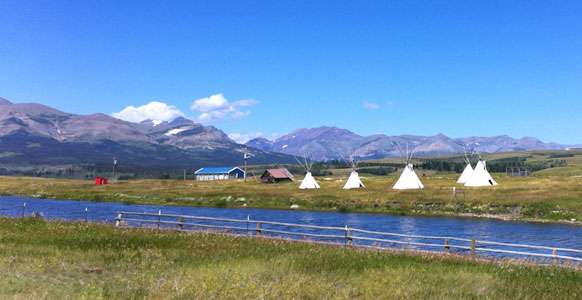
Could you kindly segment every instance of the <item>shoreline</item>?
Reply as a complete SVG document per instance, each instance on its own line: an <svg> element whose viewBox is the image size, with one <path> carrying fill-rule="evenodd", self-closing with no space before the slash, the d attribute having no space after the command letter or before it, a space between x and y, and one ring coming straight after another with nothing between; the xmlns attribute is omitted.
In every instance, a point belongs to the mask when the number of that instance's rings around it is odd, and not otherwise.
<svg viewBox="0 0 582 300"><path fill-rule="evenodd" d="M37 195L19 194L10 194L2 193L0 197L27 197L37 199L82 201L99 202L121 203L133 205L148 205L171 206L199 207L221 209L219 208L240 209L263 209L287 211L327 212L347 214L351 213L396 216L416 217L453 218L476 219L495 220L508 222L567 225L578 226L582 226L582 221L555 220L535 218L516 218L509 215L466 213L461 213L457 214L448 212L414 213L401 212L397 213L392 213L388 211L352 210L341 211L337 209L320 209L312 207L308 208L301 207L293 209L293 208L262 206L255 206L251 205L247 206L221 206L201 205L181 199L174 199L167 203L154 203L146 201L144 202L132 200L129 201L120 199L94 199L67 197L50 197ZM150 197L149 199L162 201L162 199ZM135 196L134 199L143 199L139 196Z"/></svg>

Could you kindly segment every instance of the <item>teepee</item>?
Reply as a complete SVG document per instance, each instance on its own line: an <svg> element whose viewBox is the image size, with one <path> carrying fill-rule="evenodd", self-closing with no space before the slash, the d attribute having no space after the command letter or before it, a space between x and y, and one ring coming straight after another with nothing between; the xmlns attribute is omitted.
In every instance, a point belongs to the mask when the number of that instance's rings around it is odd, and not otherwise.
<svg viewBox="0 0 582 300"><path fill-rule="evenodd" d="M394 190L421 189L425 188L424 186L413 169L413 165L410 163L405 166L405 167L400 177L396 183L393 187Z"/></svg>
<svg viewBox="0 0 582 300"><path fill-rule="evenodd" d="M306 174L299 187L299 189L319 189L320 187L319 185L313 176L311 172L311 169L313 164L311 160L305 154L304 161L302 162L296 158L297 162L305 168Z"/></svg>
<svg viewBox="0 0 582 300"><path fill-rule="evenodd" d="M472 175L474 171L474 170L471 164L469 163L468 163L461 175L457 181L457 183L461 184L465 184L470 178Z"/></svg>
<svg viewBox="0 0 582 300"><path fill-rule="evenodd" d="M360 179L359 175L357 171L357 164L356 160L352 157L351 159L352 169L351 173L346 183L343 188L344 189L356 189L365 188L365 186Z"/></svg>
<svg viewBox="0 0 582 300"><path fill-rule="evenodd" d="M307 172L299 188L302 189L319 189L320 187L319 185L313 176L311 172Z"/></svg>
<svg viewBox="0 0 582 300"><path fill-rule="evenodd" d="M407 150L405 164L403 171L398 180L394 185L393 188L395 190L421 189L425 188L424 186L418 177L414 170L412 162L413 152L408 152L408 145Z"/></svg>
<svg viewBox="0 0 582 300"><path fill-rule="evenodd" d="M472 175L474 171L473 167L472 167L470 158L467 153L466 148L464 154L465 161L467 164L461 175L457 181L457 183L461 184L465 184L470 178Z"/></svg>
<svg viewBox="0 0 582 300"><path fill-rule="evenodd" d="M477 187L496 186L497 182L495 181L487 170L486 165L486 161L481 159L477 164L471 176L464 185L467 187Z"/></svg>

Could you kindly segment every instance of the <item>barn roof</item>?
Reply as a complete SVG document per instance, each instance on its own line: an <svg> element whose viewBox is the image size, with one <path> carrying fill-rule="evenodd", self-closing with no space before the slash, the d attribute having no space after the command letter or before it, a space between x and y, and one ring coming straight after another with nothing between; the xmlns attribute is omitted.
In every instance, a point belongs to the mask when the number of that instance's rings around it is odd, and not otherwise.
<svg viewBox="0 0 582 300"><path fill-rule="evenodd" d="M292 174L286 169L284 168L281 168L277 169L267 169L266 171L274 178L278 179L282 179L293 178Z"/></svg>
<svg viewBox="0 0 582 300"><path fill-rule="evenodd" d="M240 168L236 167L203 167L205 168L201 168L196 171L195 170L195 174L206 174L210 175L223 174L228 174L233 171L237 169L241 171Z"/></svg>

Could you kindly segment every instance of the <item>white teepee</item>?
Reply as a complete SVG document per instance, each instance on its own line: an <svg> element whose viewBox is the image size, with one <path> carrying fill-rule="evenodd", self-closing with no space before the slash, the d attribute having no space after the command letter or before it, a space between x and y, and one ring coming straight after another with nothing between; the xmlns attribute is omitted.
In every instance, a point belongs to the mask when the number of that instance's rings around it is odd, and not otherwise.
<svg viewBox="0 0 582 300"><path fill-rule="evenodd" d="M471 164L469 163L468 163L461 175L457 181L457 183L464 184L469 180L472 175L474 171L474 170Z"/></svg>
<svg viewBox="0 0 582 300"><path fill-rule="evenodd" d="M413 165L410 163L405 166L405 167L400 177L393 187L393 189L397 190L416 189L423 189L424 186L418 177L414 170Z"/></svg>
<svg viewBox="0 0 582 300"><path fill-rule="evenodd" d="M320 187L319 185L313 176L311 172L307 172L299 188L302 189L319 189Z"/></svg>
<svg viewBox="0 0 582 300"><path fill-rule="evenodd" d="M477 187L496 186L497 182L495 181L487 170L486 166L486 162L483 160L479 160L471 176L464 185L467 187Z"/></svg>
<svg viewBox="0 0 582 300"><path fill-rule="evenodd" d="M365 188L365 186L360 179L359 175L357 171L357 162L352 156L350 160L352 167L352 171L348 179L343 188L344 189L356 189Z"/></svg>
<svg viewBox="0 0 582 300"><path fill-rule="evenodd" d="M309 159L307 155L305 155L304 160L304 162L302 162L298 159L296 158L297 162L305 168L306 172L306 174L299 187L299 189L319 189L320 187L319 185L313 176L311 172L312 165L312 161Z"/></svg>
<svg viewBox="0 0 582 300"><path fill-rule="evenodd" d="M350 175L345 185L344 185L343 189L356 189L365 188L365 186L360 179L357 171L353 170Z"/></svg>
<svg viewBox="0 0 582 300"><path fill-rule="evenodd" d="M414 170L413 164L412 163L413 151L411 152L408 151L408 144L407 147L405 166L403 171L398 180L393 187L394 190L422 189L425 187L424 186L418 177ZM397 143L396 145L404 157L404 155Z"/></svg>

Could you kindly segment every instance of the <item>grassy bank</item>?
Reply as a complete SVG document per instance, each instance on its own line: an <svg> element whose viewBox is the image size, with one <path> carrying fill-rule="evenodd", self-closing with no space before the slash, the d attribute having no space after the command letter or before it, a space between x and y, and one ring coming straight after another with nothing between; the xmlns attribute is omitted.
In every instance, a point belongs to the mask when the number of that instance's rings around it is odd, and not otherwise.
<svg viewBox="0 0 582 300"><path fill-rule="evenodd" d="M260 240L217 235L195 234L134 229L119 230L107 225L49 222L33 219L16 220L0 218L0 298L31 299L92 299L97 298L120 299L128 298L165 299L238 299L259 298L276 299L367 298L420 299L433 298L542 299L580 299L581 295L582 272L569 269L474 262L452 257L414 256L280 241Z"/></svg>
<svg viewBox="0 0 582 300"><path fill-rule="evenodd" d="M133 203L222 207L249 207L287 209L293 204L299 205L301 209L370 212L406 215L450 215L495 217L507 219L557 221L580 223L582 217L582 176L541 176L522 178L496 177L501 185L495 188L465 189L463 193L454 199L451 188L455 186L456 174L435 174L422 179L426 187L423 191L392 191L391 186L396 178L388 176L377 176L361 177L368 189L346 191L341 189L346 179L342 176L318 179L323 187L319 190L302 191L297 188L298 182L273 185L263 184L254 181L202 182L175 180L139 180L123 181L105 186L95 186L92 181L17 177L0 177L0 194L9 195L21 195L45 198L80 199L99 201L115 201Z"/></svg>

